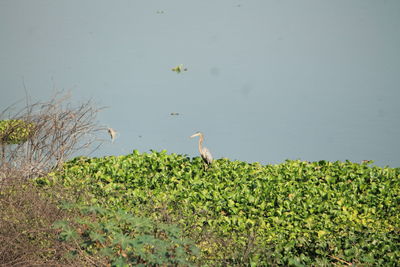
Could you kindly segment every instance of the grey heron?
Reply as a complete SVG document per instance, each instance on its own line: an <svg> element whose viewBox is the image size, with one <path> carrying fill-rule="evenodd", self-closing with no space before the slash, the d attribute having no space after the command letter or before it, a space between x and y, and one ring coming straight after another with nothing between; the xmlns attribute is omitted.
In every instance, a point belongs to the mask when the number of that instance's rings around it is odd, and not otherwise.
<svg viewBox="0 0 400 267"><path fill-rule="evenodd" d="M197 136L199 136L199 140L198 147L200 154L204 162L208 165L212 163L213 162L213 158L210 152L207 148L202 146L204 139L204 137L202 133L200 132L198 132L189 137L193 138Z"/></svg>

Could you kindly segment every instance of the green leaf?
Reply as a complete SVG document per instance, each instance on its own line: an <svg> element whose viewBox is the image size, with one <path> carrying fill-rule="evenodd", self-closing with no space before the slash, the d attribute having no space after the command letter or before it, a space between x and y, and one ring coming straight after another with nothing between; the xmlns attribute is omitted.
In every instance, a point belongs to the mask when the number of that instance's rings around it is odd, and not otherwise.
<svg viewBox="0 0 400 267"><path fill-rule="evenodd" d="M79 235L78 234L73 228L69 227L65 227L59 235L62 241L63 240L68 241L72 240L76 240L77 239Z"/></svg>
<svg viewBox="0 0 400 267"><path fill-rule="evenodd" d="M59 220L55 222L54 222L52 226L52 228L57 229L62 228L60 229L65 229L69 227L69 223L67 221L63 220Z"/></svg>
<svg viewBox="0 0 400 267"><path fill-rule="evenodd" d="M114 236L114 240L112 242L113 245L118 245L124 250L132 244L133 240L130 236L121 233L118 233Z"/></svg>
<svg viewBox="0 0 400 267"><path fill-rule="evenodd" d="M111 265L115 267L127 267L130 265L128 264L126 259L122 257L118 257L114 260L113 260Z"/></svg>
<svg viewBox="0 0 400 267"><path fill-rule="evenodd" d="M105 238L102 234L95 232L91 231L89 235L92 241L103 243L107 240Z"/></svg>

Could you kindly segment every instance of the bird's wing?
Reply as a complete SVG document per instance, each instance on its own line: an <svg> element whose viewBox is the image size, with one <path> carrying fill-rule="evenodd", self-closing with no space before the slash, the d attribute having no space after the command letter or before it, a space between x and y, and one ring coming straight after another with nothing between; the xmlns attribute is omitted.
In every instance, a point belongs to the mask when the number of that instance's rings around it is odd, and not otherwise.
<svg viewBox="0 0 400 267"><path fill-rule="evenodd" d="M108 128L108 132L111 138L112 142L114 142L114 140L116 137L117 133L114 129L110 128Z"/></svg>
<svg viewBox="0 0 400 267"><path fill-rule="evenodd" d="M204 147L203 148L202 155L204 159L204 161L205 159L207 163L212 163L213 159L212 155L208 148Z"/></svg>

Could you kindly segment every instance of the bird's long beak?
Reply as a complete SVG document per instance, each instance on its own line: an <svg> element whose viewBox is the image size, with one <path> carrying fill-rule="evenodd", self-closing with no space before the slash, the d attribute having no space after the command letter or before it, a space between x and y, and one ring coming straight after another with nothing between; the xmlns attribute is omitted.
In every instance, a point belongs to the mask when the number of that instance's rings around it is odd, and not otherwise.
<svg viewBox="0 0 400 267"><path fill-rule="evenodd" d="M191 134L190 138L193 138L199 135L199 133L196 133L192 135Z"/></svg>

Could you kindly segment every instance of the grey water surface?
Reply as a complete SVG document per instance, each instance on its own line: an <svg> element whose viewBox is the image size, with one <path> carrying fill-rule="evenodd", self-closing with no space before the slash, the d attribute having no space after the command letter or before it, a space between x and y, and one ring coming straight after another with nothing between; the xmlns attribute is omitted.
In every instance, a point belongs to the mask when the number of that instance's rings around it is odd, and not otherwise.
<svg viewBox="0 0 400 267"><path fill-rule="evenodd" d="M376 165L400 167L400 1L396 0L303 0L167 0L126 1L81 0L0 0L0 109L25 97L25 88L34 100L46 100L59 90L70 91L77 103L91 98L100 106L110 107L99 113L98 122L114 129L119 133L114 143L106 142L94 156L128 154L134 149L145 152L152 149L197 156L197 141L188 137L198 130L205 134L205 144L217 159L221 157L265 164L282 162L286 159L316 160L374 160ZM182 70L180 74L171 70L181 64Z"/></svg>

